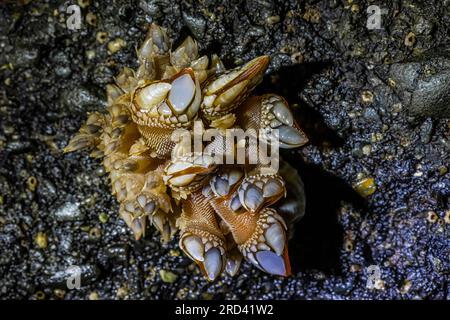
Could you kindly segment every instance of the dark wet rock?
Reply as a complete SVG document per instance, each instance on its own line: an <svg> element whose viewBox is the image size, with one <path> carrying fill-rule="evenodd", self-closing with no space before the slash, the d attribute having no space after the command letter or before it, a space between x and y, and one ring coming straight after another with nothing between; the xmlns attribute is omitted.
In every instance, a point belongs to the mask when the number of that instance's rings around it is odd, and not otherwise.
<svg viewBox="0 0 450 320"><path fill-rule="evenodd" d="M73 71L69 68L71 67L63 66L57 66L55 70L56 75L62 78L67 78L72 72Z"/></svg>
<svg viewBox="0 0 450 320"><path fill-rule="evenodd" d="M58 51L51 54L50 59L54 64L55 66L55 74L61 78L65 78L69 76L72 72L71 68L70 67L70 60L68 54L62 51Z"/></svg>
<svg viewBox="0 0 450 320"><path fill-rule="evenodd" d="M438 49L438 50L428 53L423 56L421 61L395 64L391 66L390 76L396 83L396 91L402 99L403 103L407 106L410 112L414 115L437 118L450 118L450 49Z"/></svg>
<svg viewBox="0 0 450 320"><path fill-rule="evenodd" d="M431 139L432 136L433 124L432 120L428 118L423 123L420 128L420 133L421 141L424 143L429 143Z"/></svg>
<svg viewBox="0 0 450 320"><path fill-rule="evenodd" d="M201 40L203 37L205 30L206 26L206 22L204 18L199 16L194 16L189 14L185 12L184 11L182 15L184 21L196 39Z"/></svg>
<svg viewBox="0 0 450 320"><path fill-rule="evenodd" d="M48 277L44 280L44 284L48 286L67 287L67 282L74 277L80 274L80 285L83 286L87 285L93 282L100 275L100 271L98 267L94 265L80 265L82 266L75 265L67 266L67 267L56 272Z"/></svg>
<svg viewBox="0 0 450 320"><path fill-rule="evenodd" d="M122 263L126 262L127 260L128 246L126 245L112 245L107 247L106 251L108 256L117 262Z"/></svg>
<svg viewBox="0 0 450 320"><path fill-rule="evenodd" d="M423 34L427 35L431 33L433 29L434 26L432 22L428 19L422 16L419 16L414 26L414 32L418 34Z"/></svg>
<svg viewBox="0 0 450 320"><path fill-rule="evenodd" d="M0 190L1 190L0 194L5 195L10 193L11 189L10 185L7 178L5 176L1 175L0 176Z"/></svg>
<svg viewBox="0 0 450 320"><path fill-rule="evenodd" d="M267 281L269 282L264 282L262 285L263 289L265 293L269 293L274 289L274 285L272 281Z"/></svg>
<svg viewBox="0 0 450 320"><path fill-rule="evenodd" d="M157 293L158 289L159 291L159 287L158 285L154 285L150 287L150 292L154 294Z"/></svg>
<svg viewBox="0 0 450 320"><path fill-rule="evenodd" d="M97 88L82 86L79 87L67 89L61 93L60 100L61 104L63 105L73 112L79 113L94 109L102 109L103 106L105 106L104 94Z"/></svg>
<svg viewBox="0 0 450 320"><path fill-rule="evenodd" d="M59 244L59 248L64 252L69 253L73 246L73 236L72 234L68 232L65 232L60 234Z"/></svg>
<svg viewBox="0 0 450 320"><path fill-rule="evenodd" d="M14 52L9 54L7 58L7 62L12 64L14 68L15 67L27 67L31 66L38 60L39 56L39 49L36 47L19 47L14 50Z"/></svg>
<svg viewBox="0 0 450 320"><path fill-rule="evenodd" d="M162 12L161 6L164 5L164 1L156 0L140 0L139 3L139 8L141 8L144 12L145 13L151 17L151 19L160 19L163 13Z"/></svg>
<svg viewBox="0 0 450 320"><path fill-rule="evenodd" d="M50 201L52 201L56 200L58 196L56 187L54 183L48 179L42 179L39 184L37 188L37 191L40 197L47 199Z"/></svg>
<svg viewBox="0 0 450 320"><path fill-rule="evenodd" d="M368 107L364 110L364 117L368 120L366 121L373 122L380 122L380 118L377 112L374 108Z"/></svg>
<svg viewBox="0 0 450 320"><path fill-rule="evenodd" d="M102 64L97 66L96 67L92 73L92 80L94 84L100 87L104 87L106 84L110 83L113 78L114 74L112 70L104 65Z"/></svg>
<svg viewBox="0 0 450 320"><path fill-rule="evenodd" d="M15 141L14 140L9 142L8 142L6 146L6 150L13 153L23 153L27 151L31 148L31 143L28 141L21 141L23 140Z"/></svg>
<svg viewBox="0 0 450 320"><path fill-rule="evenodd" d="M82 220L84 217L80 209L80 205L78 202L72 201L68 201L57 207L52 211L52 216L54 216L57 221L71 221Z"/></svg>

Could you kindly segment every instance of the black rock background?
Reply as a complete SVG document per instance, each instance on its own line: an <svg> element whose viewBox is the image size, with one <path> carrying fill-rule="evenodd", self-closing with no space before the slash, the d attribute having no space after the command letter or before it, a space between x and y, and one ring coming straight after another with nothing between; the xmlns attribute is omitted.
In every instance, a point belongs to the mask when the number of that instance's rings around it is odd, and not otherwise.
<svg viewBox="0 0 450 320"><path fill-rule="evenodd" d="M203 299L369 299L449 299L449 219L449 85L450 1L289 1L169 1L165 0L107 1L80 0L83 18L81 30L67 30L65 7L77 1L21 1L0 5L0 297L35 299L164 299L168 298ZM62 149L86 118L86 111L104 109L104 87L123 66L136 66L135 47L143 40L147 26L152 21L164 26L177 45L190 33L199 43L202 53L217 53L230 68L263 53L271 56L270 67L258 91L283 94L294 107L296 116L312 141L308 146L283 156L297 167L304 181L307 200L306 217L298 223L289 248L294 275L286 280L266 275L244 263L236 278L225 276L215 283L207 283L193 264L179 252L176 240L163 246L154 230L142 241L134 241L131 233L117 215L118 207L99 164L85 153L62 155ZM376 4L383 9L381 30L367 30L367 6ZM66 286L67 268L72 265L80 266L82 271L81 290L69 290ZM373 288L366 288L371 264L379 267L382 275ZM127 45L115 54L108 52L108 43L119 38ZM90 12L97 16L96 26L89 25L84 18ZM99 32L107 32L107 40L101 44L96 38ZM366 194L372 177L376 188L372 196ZM365 189L357 184L367 178Z"/></svg>

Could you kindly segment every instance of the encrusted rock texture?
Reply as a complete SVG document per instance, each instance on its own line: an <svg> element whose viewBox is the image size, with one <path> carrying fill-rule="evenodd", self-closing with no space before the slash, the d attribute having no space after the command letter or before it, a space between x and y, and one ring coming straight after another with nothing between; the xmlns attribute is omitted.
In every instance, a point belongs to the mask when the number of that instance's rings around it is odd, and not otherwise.
<svg viewBox="0 0 450 320"><path fill-rule="evenodd" d="M380 29L367 28L367 22L376 12L366 10L373 1L263 1L169 1L165 0L103 1L22 1L0 4L0 299L39 299L449 299L450 210L449 206L450 56L448 37L450 29L450 1L380 1ZM152 21L163 26L177 45L189 34L196 39L203 54L217 53L228 67L239 65L259 55L271 55L270 67L256 93L274 92L286 97L311 141L307 146L291 152L283 152L283 157L296 167L305 183L306 215L295 227L295 233L289 244L293 275L288 278L274 277L263 273L245 263L235 278L224 276L214 283L205 281L196 266L179 251L176 240L162 245L154 229L143 240L135 241L130 230L118 216L118 207L99 162L90 158L86 152L64 155L62 149L86 118L86 112L105 109L105 88L123 66L136 67L136 47L144 38L147 27ZM72 4L81 6L81 29L68 30L66 7ZM80 290L66 287L69 266L79 266L82 274Z"/></svg>

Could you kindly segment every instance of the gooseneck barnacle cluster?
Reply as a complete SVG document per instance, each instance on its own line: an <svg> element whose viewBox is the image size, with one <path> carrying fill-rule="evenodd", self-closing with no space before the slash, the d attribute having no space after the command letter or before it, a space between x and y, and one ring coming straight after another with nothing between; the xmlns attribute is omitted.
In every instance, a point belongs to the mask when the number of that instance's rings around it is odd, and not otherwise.
<svg viewBox="0 0 450 320"><path fill-rule="evenodd" d="M203 144L200 150L191 150L174 138L174 132L183 130L189 134L198 123L204 128L215 128L221 134L230 129L262 131L276 130L279 148L292 148L304 145L308 140L296 123L286 101L278 95L249 96L261 80L269 62L268 56L261 56L233 70L226 70L218 57L198 56L197 44L189 37L172 52L169 38L161 27L152 25L138 53L139 65L137 71L125 67L115 79L115 83L107 86L108 109L106 113L96 112L90 114L86 122L65 149L65 153L91 147L93 157L103 159L103 164L109 175L113 193L120 204L119 214L133 232L136 239L141 238L150 224L156 227L166 242L179 232L180 246L187 256L196 262L208 280L215 280L224 270L232 276L237 273L243 257L259 269L272 274L286 276L290 274L290 264L287 250L288 228L290 223L303 214L303 186L297 172L280 160L280 171L265 170L261 162L226 164L218 163L213 155L228 153L222 139ZM249 150L244 154L246 160L257 152L254 145L245 143Z"/></svg>

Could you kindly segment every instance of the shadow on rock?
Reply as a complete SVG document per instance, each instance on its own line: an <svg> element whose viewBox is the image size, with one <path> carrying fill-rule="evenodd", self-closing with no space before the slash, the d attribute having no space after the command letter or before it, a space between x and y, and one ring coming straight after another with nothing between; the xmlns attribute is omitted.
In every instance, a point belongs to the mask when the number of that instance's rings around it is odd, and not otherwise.
<svg viewBox="0 0 450 320"><path fill-rule="evenodd" d="M269 74L269 76L265 76L262 82L256 90L256 94L262 94L271 92L282 96L291 103L295 102L299 100L298 94L305 85L307 81L311 79L312 75L317 74L327 67L331 63L325 62L313 62L309 63L305 63L284 67L279 67L276 71Z"/></svg>
<svg viewBox="0 0 450 320"><path fill-rule="evenodd" d="M339 148L344 144L344 140L338 135L332 129L327 126L321 114L316 110L309 106L305 103L301 103L302 107L298 110L294 110L294 115L298 123L302 129L305 133L309 140L309 144L316 146L321 149L326 148Z"/></svg>
<svg viewBox="0 0 450 320"><path fill-rule="evenodd" d="M338 211L342 206L342 202L350 203L357 208L364 208L365 204L364 199L350 186L343 180L325 171L316 165L307 164L294 158L294 153L289 157L284 158L297 169L301 176L305 185L306 203L305 217L295 225L295 230L294 235L289 244L289 250L293 271L294 273L313 269L320 270L329 274L341 274L339 254L343 246L343 230L338 221Z"/></svg>

